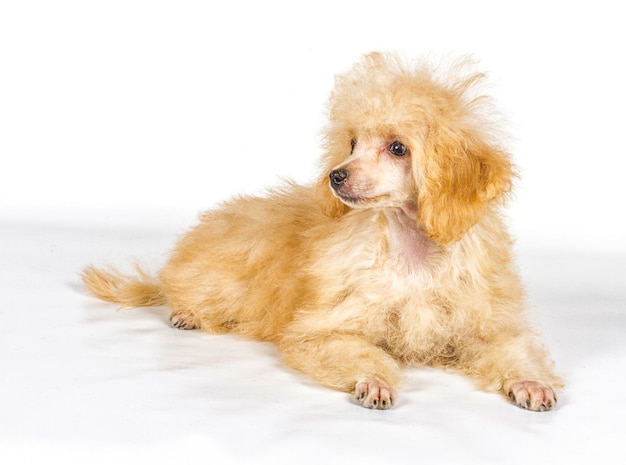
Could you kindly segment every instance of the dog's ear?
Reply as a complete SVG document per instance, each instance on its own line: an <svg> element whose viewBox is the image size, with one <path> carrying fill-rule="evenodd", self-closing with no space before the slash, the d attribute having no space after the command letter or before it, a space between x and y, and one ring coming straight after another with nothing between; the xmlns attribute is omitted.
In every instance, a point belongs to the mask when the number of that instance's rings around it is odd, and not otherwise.
<svg viewBox="0 0 626 465"><path fill-rule="evenodd" d="M490 203L503 198L511 189L514 176L514 169L506 152L468 131L456 131L440 126L429 128L424 147L423 158L416 169L416 175L421 180L418 195L418 224L422 226L430 238L443 245L459 239L481 218Z"/></svg>

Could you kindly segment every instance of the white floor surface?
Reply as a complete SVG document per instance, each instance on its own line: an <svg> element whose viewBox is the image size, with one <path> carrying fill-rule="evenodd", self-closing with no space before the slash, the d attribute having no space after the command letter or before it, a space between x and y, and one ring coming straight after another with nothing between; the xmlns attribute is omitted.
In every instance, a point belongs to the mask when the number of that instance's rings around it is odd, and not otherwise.
<svg viewBox="0 0 626 465"><path fill-rule="evenodd" d="M0 225L0 388L0 463L44 463L57 459L72 463L344 463L514 464L521 463L623 463L626 407L620 395L626 388L626 257L544 252L539 249L519 252L519 261L533 307L531 315L541 329L567 385L554 412L532 413L516 408L499 396L478 392L470 381L454 374L432 369L409 369L397 406L389 411L370 411L354 405L346 394L330 391L280 364L278 354L272 345L201 333L174 330L168 326L166 309L118 310L85 294L77 273L88 263L125 265L127 258L136 257L154 269L159 265L184 225L180 219L153 221L149 229L137 227L137 222L116 218L105 228L93 223L35 224L24 221L3 221Z"/></svg>

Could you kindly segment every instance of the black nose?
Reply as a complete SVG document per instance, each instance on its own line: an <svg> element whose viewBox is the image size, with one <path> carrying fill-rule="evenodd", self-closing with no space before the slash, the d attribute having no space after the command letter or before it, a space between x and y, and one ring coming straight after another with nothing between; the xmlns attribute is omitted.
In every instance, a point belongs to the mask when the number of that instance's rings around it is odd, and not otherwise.
<svg viewBox="0 0 626 465"><path fill-rule="evenodd" d="M348 178L349 172L345 169L336 169L331 172L329 176L331 185L334 189L338 189L345 183Z"/></svg>

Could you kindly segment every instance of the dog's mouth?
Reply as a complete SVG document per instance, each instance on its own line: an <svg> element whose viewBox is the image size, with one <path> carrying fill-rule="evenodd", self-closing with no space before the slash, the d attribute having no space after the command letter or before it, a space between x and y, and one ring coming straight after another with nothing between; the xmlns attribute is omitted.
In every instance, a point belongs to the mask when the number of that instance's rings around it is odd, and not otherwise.
<svg viewBox="0 0 626 465"><path fill-rule="evenodd" d="M372 197L356 196L352 195L348 195L338 192L334 190L335 195L344 203L349 206L354 207L366 207L375 205L380 203L384 200L390 196L388 195L380 195Z"/></svg>
<svg viewBox="0 0 626 465"><path fill-rule="evenodd" d="M375 193L375 186L368 182L362 182L356 187L347 183L350 173L347 169L340 168L334 170L329 174L331 190L336 197L349 207L358 208L363 208L380 206L384 206L388 204L392 196L388 193L378 194Z"/></svg>

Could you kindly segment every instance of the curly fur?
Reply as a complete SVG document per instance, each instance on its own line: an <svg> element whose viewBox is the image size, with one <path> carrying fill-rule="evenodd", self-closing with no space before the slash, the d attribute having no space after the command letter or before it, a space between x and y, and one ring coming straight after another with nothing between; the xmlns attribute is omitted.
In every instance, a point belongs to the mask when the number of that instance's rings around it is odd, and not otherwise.
<svg viewBox="0 0 626 465"><path fill-rule="evenodd" d="M426 63L406 64L394 54L373 53L364 57L353 69L338 77L330 99L321 176L314 186L285 185L263 197L239 197L202 216L200 223L182 238L156 280L140 272L138 278L86 267L82 276L89 290L98 297L127 306L168 304L172 310L171 321L175 327L233 334L276 343L287 365L305 372L326 386L353 393L357 402L368 408L389 408L395 401L405 365L448 366L475 379L481 388L506 395L523 408L549 410L556 402L554 390L562 385L545 350L539 344L524 317L524 291L512 263L510 238L498 213L512 187L515 170L505 149L499 144L483 110L487 100L475 92L484 75L471 72L472 64L462 59L441 76ZM392 143L401 141L407 154L394 154ZM348 177L331 179L341 170Z"/></svg>

